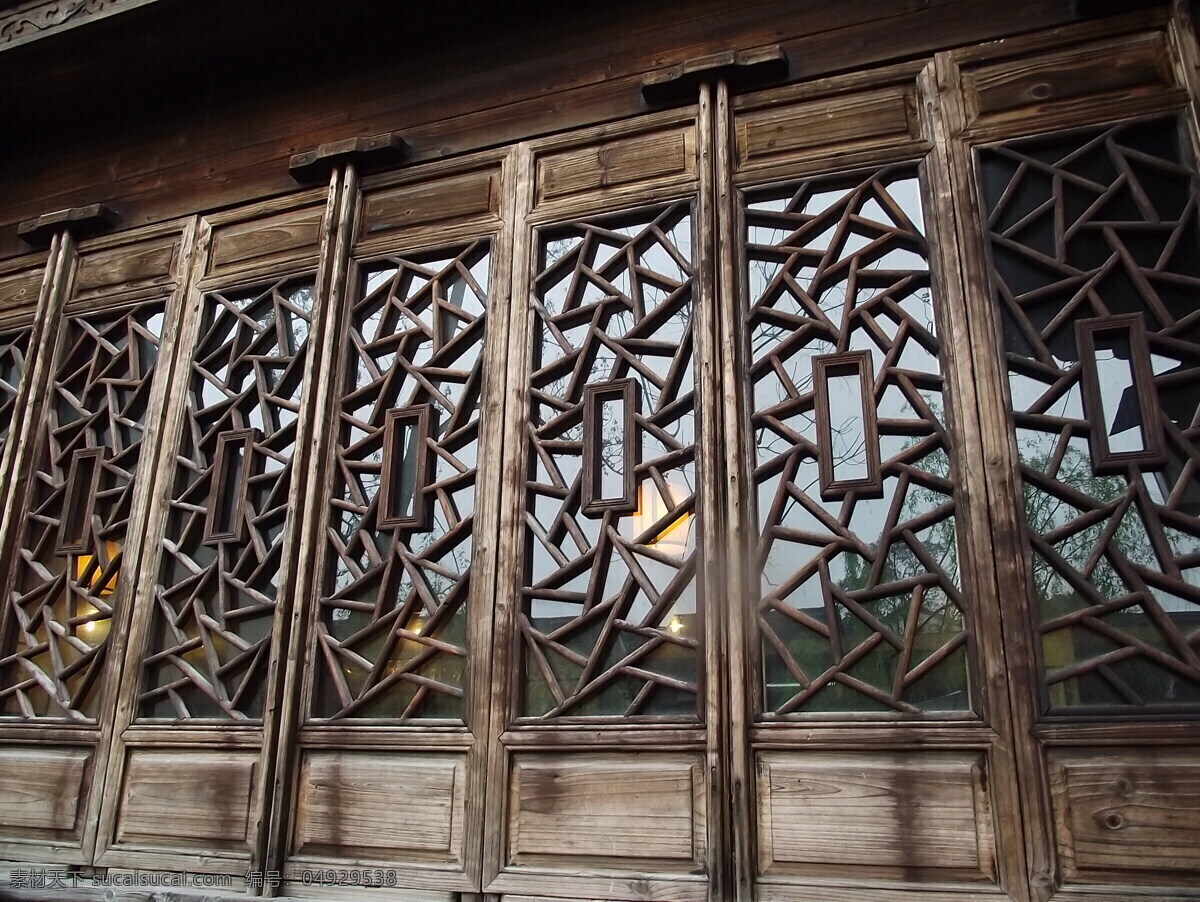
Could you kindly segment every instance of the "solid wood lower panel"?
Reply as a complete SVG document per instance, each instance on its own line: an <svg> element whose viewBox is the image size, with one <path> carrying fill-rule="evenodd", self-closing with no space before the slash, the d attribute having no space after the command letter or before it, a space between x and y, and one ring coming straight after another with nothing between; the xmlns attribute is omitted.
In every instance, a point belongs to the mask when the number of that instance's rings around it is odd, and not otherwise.
<svg viewBox="0 0 1200 902"><path fill-rule="evenodd" d="M896 880L925 883L995 879L994 829L985 788L985 756L983 752L918 751L828 752L773 751L760 753L758 760L759 873L769 876L817 876Z"/></svg>
<svg viewBox="0 0 1200 902"><path fill-rule="evenodd" d="M565 864L581 865L611 862L624 870L644 859L687 871L703 866L705 845L702 760L698 755L642 753L615 753L522 755L515 758L511 772L508 836L509 861L513 864Z"/></svg>
<svg viewBox="0 0 1200 902"><path fill-rule="evenodd" d="M202 751L191 748L165 749L134 748L129 753L121 792L115 837L117 849L123 846L201 853L209 849L248 855L252 836L251 813L258 751Z"/></svg>
<svg viewBox="0 0 1200 902"><path fill-rule="evenodd" d="M707 815L704 761L702 753L657 751L586 751L564 750L513 753L509 759L507 809L503 824L505 861L498 876L484 887L486 892L582 899L659 900L666 902L698 902L707 896Z"/></svg>
<svg viewBox="0 0 1200 902"><path fill-rule="evenodd" d="M0 748L0 837L21 840L48 839L58 840L79 839L82 827L82 814L87 795L87 782L93 755L92 749L83 747L30 747Z"/></svg>
<svg viewBox="0 0 1200 902"><path fill-rule="evenodd" d="M348 862L423 862L462 863L464 825L466 753L347 751L307 751L302 758L300 784L293 848L295 854L333 858Z"/></svg>
<svg viewBox="0 0 1200 902"><path fill-rule="evenodd" d="M1057 749L1048 753L1059 852L1067 882L1151 884L1185 887L1200 886L1200 757L1192 749L1130 748L1101 753L1095 750Z"/></svg>

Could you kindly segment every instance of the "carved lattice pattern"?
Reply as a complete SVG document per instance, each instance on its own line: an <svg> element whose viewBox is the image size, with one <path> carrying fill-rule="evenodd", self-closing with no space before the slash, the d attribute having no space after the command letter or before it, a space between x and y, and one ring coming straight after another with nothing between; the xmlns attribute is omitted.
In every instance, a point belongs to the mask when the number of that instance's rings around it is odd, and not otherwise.
<svg viewBox="0 0 1200 902"><path fill-rule="evenodd" d="M146 418L164 316L164 304L154 301L115 313L68 317L62 327L48 401L8 598L7 623L8 647L1 663L0 695L6 714L94 721L102 705L101 690L113 609L122 594L121 571ZM72 507L92 514L85 524L81 515L82 551L58 551L64 518ZM97 480L69 484L73 457L87 449L99 449Z"/></svg>
<svg viewBox="0 0 1200 902"><path fill-rule="evenodd" d="M916 713L968 708L965 624L960 589L950 439L944 425L943 382L918 179L910 167L891 167L866 174L810 181L748 194L745 199L749 293L745 324L748 357L761 580L758 619L763 660L764 710L771 715L866 711ZM823 497L820 473L822 462L851 488ZM814 373L824 373L828 411L817 411ZM872 481L874 446L878 442L879 480ZM874 380L862 388L863 371ZM843 366L853 375L835 376Z"/></svg>
<svg viewBox="0 0 1200 902"><path fill-rule="evenodd" d="M1032 592L1040 625L1043 674L1050 707L1167 709L1200 705L1200 400L1200 254L1197 244L1197 195L1175 120L1157 120L1016 143L980 152L995 295L1003 328L1015 444L1019 459ZM1095 349L1079 354L1079 341ZM1106 465L1092 464L1106 452Z"/></svg>
<svg viewBox="0 0 1200 902"><path fill-rule="evenodd" d="M635 218L574 223L543 234L532 306L535 313L526 474L523 602L519 623L524 679L523 714L542 717L627 715L697 716L697 647L701 630L696 587L695 396L693 377L692 219L689 205L682 203ZM626 465L635 465L636 512L609 509L584 515L581 509L583 441L591 437L602 484ZM626 417L608 406L593 430L583 428L587 387L614 383L617 395L628 378L637 383L633 438L624 437ZM624 451L636 442L637 455Z"/></svg>
<svg viewBox="0 0 1200 902"><path fill-rule="evenodd" d="M478 465L489 255L486 241L463 248L410 259L391 258L367 267L361 298L351 306L344 348L344 385L326 539L325 583L316 622L317 665L314 713L317 717L462 718L466 671L467 599L470 594L476 478ZM384 448L388 411L429 405L425 458L432 454L431 479L413 507L426 511L428 527L405 525L381 529L385 462L396 485L415 475L419 449L415 439L389 460Z"/></svg>
<svg viewBox="0 0 1200 902"><path fill-rule="evenodd" d="M24 328L0 334L0 454L2 454L8 439L15 413L14 407L21 379L24 374L31 333L31 328Z"/></svg>
<svg viewBox="0 0 1200 902"><path fill-rule="evenodd" d="M170 503L153 603L153 627L145 657L140 702L143 717L249 719L261 717L283 551L307 342L314 299L312 282L282 281L264 290L241 293L214 293L204 296L200 327L186 379L185 416L171 484ZM235 430L253 430L248 459L236 458L247 468L244 499L237 497L240 480L214 471L221 435ZM236 538L205 542L213 480L222 475L223 490L216 501Z"/></svg>

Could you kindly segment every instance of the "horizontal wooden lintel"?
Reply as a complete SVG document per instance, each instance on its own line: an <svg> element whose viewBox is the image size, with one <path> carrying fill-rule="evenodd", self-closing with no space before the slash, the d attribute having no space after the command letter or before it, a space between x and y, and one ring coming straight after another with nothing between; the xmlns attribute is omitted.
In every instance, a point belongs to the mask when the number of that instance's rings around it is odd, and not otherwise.
<svg viewBox="0 0 1200 902"><path fill-rule="evenodd" d="M789 70L787 57L780 44L768 47L742 51L730 51L689 59L675 66L647 74L642 81L642 95L648 105L656 106L695 102L700 83L724 78L732 92L746 91L786 80Z"/></svg>
<svg viewBox="0 0 1200 902"><path fill-rule="evenodd" d="M118 221L118 216L112 209L102 204L93 204L85 206L70 208L53 212L22 222L18 225L18 235L27 243L35 247L48 246L54 234L63 231L69 232L77 237L84 237L106 231L114 227Z"/></svg>
<svg viewBox="0 0 1200 902"><path fill-rule="evenodd" d="M356 137L325 143L313 150L291 156L289 163L289 172L299 183L311 183L325 177L334 167L351 162L364 171L384 169L399 164L407 154L407 143L396 133L386 133L368 137Z"/></svg>

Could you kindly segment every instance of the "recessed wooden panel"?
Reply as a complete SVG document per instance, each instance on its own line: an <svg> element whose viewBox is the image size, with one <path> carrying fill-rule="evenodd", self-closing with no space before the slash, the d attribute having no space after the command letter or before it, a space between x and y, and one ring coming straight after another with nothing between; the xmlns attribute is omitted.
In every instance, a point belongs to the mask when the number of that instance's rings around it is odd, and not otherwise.
<svg viewBox="0 0 1200 902"><path fill-rule="evenodd" d="M626 137L606 143L549 154L538 161L538 201L677 175L686 176L696 172L696 138L694 128L676 128Z"/></svg>
<svg viewBox="0 0 1200 902"><path fill-rule="evenodd" d="M740 117L736 127L737 151L739 169L803 156L816 151L826 155L834 148L842 151L876 142L888 143L918 136L913 88L897 85L849 96L840 95L783 107L770 107L749 112Z"/></svg>
<svg viewBox="0 0 1200 902"><path fill-rule="evenodd" d="M34 270L28 270L0 278L0 318L11 312L33 309L37 302L43 277L43 271L40 267Z"/></svg>
<svg viewBox="0 0 1200 902"><path fill-rule="evenodd" d="M1139 882L1149 872L1169 871L1176 875L1170 882L1180 884L1179 871L1190 871L1193 883L1200 868L1200 764L1193 750L1130 749L1114 754L1099 754L1094 751L1068 750L1050 752L1051 786L1060 850L1068 874L1077 875L1093 871L1139 872Z"/></svg>
<svg viewBox="0 0 1200 902"><path fill-rule="evenodd" d="M360 238L488 214L497 214L499 202L499 172L491 169L405 185L368 194L364 198Z"/></svg>
<svg viewBox="0 0 1200 902"><path fill-rule="evenodd" d="M0 835L28 839L32 831L52 831L58 834L75 833L82 800L87 792L83 782L92 756L91 749L42 747L37 749L0 748Z"/></svg>
<svg viewBox="0 0 1200 902"><path fill-rule="evenodd" d="M179 240L172 236L141 244L125 245L82 253L75 285L76 296L116 287L126 289L167 283L171 280L179 252Z"/></svg>
<svg viewBox="0 0 1200 902"><path fill-rule="evenodd" d="M304 257L310 253L315 254L319 241L324 207L314 207L232 224L214 229L208 269L210 275L244 268L249 265L266 265Z"/></svg>
<svg viewBox="0 0 1200 902"><path fill-rule="evenodd" d="M461 854L465 780L465 758L460 755L427 753L322 751L306 753L302 766L294 846L297 854L332 855L338 857L395 860L418 858L448 861L458 860Z"/></svg>
<svg viewBox="0 0 1200 902"><path fill-rule="evenodd" d="M258 752L202 751L188 747L175 750L134 749L130 754L122 789L116 836L118 844L132 844L155 847L194 847L199 842L209 843L215 849L234 851L248 850L251 831L250 816Z"/></svg>
<svg viewBox="0 0 1200 902"><path fill-rule="evenodd" d="M989 875L993 869L992 828L982 788L983 755L975 753L822 753L778 752L762 754L758 766L760 869L763 874L818 873L851 866L858 875L869 869L903 868L909 874L915 869L952 870L962 877Z"/></svg>
<svg viewBox="0 0 1200 902"><path fill-rule="evenodd" d="M514 763L511 777L508 845L510 861L515 864L606 863L644 868L646 860L658 860L669 869L676 862L688 867L703 860L705 839L702 763L698 756L653 754L601 753L585 755L521 755Z"/></svg>
<svg viewBox="0 0 1200 902"><path fill-rule="evenodd" d="M1124 97L1153 94L1174 86L1169 67L1169 55L1163 35L1139 36L1115 46L1110 43L1082 47L1071 51L1045 55L1014 62L1010 61L982 67L963 75L971 120L1036 108L1042 110L1064 103L1102 95L1119 93Z"/></svg>

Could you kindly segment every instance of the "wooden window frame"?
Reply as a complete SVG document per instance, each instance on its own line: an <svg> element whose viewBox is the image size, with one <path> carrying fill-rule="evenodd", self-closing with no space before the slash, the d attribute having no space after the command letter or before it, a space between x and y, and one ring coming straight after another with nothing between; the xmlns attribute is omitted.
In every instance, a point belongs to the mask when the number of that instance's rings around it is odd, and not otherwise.
<svg viewBox="0 0 1200 902"><path fill-rule="evenodd" d="M213 467L213 475L208 498L203 544L212 545L242 541L244 534L244 511L254 445L260 435L256 428L223 431L219 436ZM217 512L228 489L228 449L239 442L242 446L242 464L231 517L232 525L227 530L217 530Z"/></svg>
<svg viewBox="0 0 1200 902"><path fill-rule="evenodd" d="M381 530L406 529L421 531L431 529L432 513L432 498L428 496L428 488L433 479L433 458L428 447L434 415L432 404L426 403L387 411L384 433L381 481L379 492L377 525ZM403 461L404 451L396 447L397 439L403 435L404 424L414 422L418 437L414 472L412 514L407 516L393 516L393 494L396 489L396 466Z"/></svg>
<svg viewBox="0 0 1200 902"><path fill-rule="evenodd" d="M812 363L815 408L817 423L817 435L820 493L823 500L839 500L852 492L862 497L882 497L883 493L877 415L874 399L874 379L872 354L868 351L852 351L814 357ZM861 407L867 475L858 479L836 480L831 437L832 426L829 407L828 378L834 375L846 375L853 373L859 376L861 387Z"/></svg>
<svg viewBox="0 0 1200 902"><path fill-rule="evenodd" d="M581 511L585 516L600 517L606 513L629 514L636 513L638 506L636 469L640 462L640 443L637 439L636 423L640 402L639 384L633 379L627 378L622 380L586 386L584 394L584 416L582 442ZM623 402L622 435L623 483L621 496L606 499L599 487L599 441L602 431L601 417L604 403L618 398Z"/></svg>
<svg viewBox="0 0 1200 902"><path fill-rule="evenodd" d="M67 496L55 549L58 554L80 554L87 553L92 532L91 524L104 463L108 458L109 449L101 447L74 450L71 459L68 476L64 489ZM78 539L74 541L69 540L68 531L82 505L82 515ZM90 461L91 470L90 477L81 476L81 469L85 461Z"/></svg>

